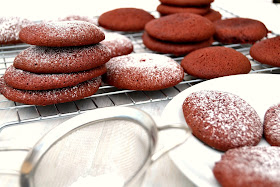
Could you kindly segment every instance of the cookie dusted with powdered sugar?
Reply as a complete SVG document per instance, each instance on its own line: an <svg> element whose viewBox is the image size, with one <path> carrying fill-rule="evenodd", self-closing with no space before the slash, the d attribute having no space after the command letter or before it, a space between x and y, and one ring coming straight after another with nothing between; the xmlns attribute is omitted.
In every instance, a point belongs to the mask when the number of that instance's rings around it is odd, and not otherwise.
<svg viewBox="0 0 280 187"><path fill-rule="evenodd" d="M12 87L17 89L28 90L45 90L61 88L65 87L74 86L80 83L94 78L102 75L106 73L106 69L105 65L102 65L92 69L85 71L69 73L43 74L32 73L30 72L18 69L11 65L12 66L8 67L3 77L6 84Z"/></svg>
<svg viewBox="0 0 280 187"><path fill-rule="evenodd" d="M0 44L11 44L22 43L22 42L19 37L19 33L22 28L28 25L34 24L30 20L21 18L19 17L1 17L0 20Z"/></svg>
<svg viewBox="0 0 280 187"><path fill-rule="evenodd" d="M264 136L266 140L270 145L275 146L280 146L280 104L272 106L266 111L264 118Z"/></svg>
<svg viewBox="0 0 280 187"><path fill-rule="evenodd" d="M257 145L260 141L263 133L263 128L262 123L257 113L247 102L236 95L230 93L210 90L205 90L192 93L185 100L182 107L185 120L190 128L192 129L193 135L206 144L218 150L223 151L237 147Z"/></svg>
<svg viewBox="0 0 280 187"><path fill-rule="evenodd" d="M106 63L111 58L110 51L107 46L100 44L97 44L89 46L65 47L63 48L55 47L48 47L32 46L26 49L17 55L14 60L13 64L16 68L35 73L68 73L82 71L91 69L99 66Z"/></svg>
<svg viewBox="0 0 280 187"><path fill-rule="evenodd" d="M82 21L54 21L52 22L44 22L27 26L22 29L19 34L20 39L24 42L33 45L53 47L59 47L78 46L89 45L98 43L105 39L105 35L102 30L95 25L91 23Z"/></svg>
<svg viewBox="0 0 280 187"><path fill-rule="evenodd" d="M101 44L103 44L107 46L111 51L111 58L119 56L124 55L130 54L133 50L134 49L132 41L127 37L123 35L116 33L105 33L105 40L101 41Z"/></svg>
<svg viewBox="0 0 280 187"><path fill-rule="evenodd" d="M58 89L46 90L39 90L41 91L35 90L35 91L15 89L7 85L4 81L3 77L1 77L0 80L0 93L8 99L16 102L33 105L49 105L53 104L62 103L78 100L92 95L97 91L101 83L101 77L98 77L88 81L83 82L75 86L71 87L67 87Z"/></svg>
<svg viewBox="0 0 280 187"><path fill-rule="evenodd" d="M216 162L213 171L214 175L220 184L224 187L249 187L254 186L265 187L267 186L272 187L276 187L280 186L280 147L274 147L270 146L264 147L253 146L249 147L244 147L232 149L227 151L222 157L220 161Z"/></svg>
<svg viewBox="0 0 280 187"><path fill-rule="evenodd" d="M123 56L113 58L108 62L106 63L107 71L105 79L105 82L118 88L134 90L158 90L174 86L183 80L184 74L182 67L175 61L171 58L163 55L144 53L139 53L135 54L131 54Z"/></svg>

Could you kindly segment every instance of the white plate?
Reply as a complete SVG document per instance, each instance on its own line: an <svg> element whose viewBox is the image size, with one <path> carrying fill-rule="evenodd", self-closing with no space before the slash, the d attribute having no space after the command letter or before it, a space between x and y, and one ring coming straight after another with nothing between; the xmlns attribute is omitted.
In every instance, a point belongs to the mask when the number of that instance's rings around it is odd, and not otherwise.
<svg viewBox="0 0 280 187"><path fill-rule="evenodd" d="M280 89L278 86L280 82L280 75L266 74L247 74L245 75L236 75L213 79L195 85L183 91L170 101L162 113L162 121L167 124L178 123L186 123L182 111L182 104L186 97L193 92L201 90L216 90L229 92L239 96L248 102L255 109L263 122L264 115L267 109L271 106L280 102ZM192 135L187 142L186 142L180 147L168 154L175 164L183 173L187 177L195 184L198 186L208 187L219 186L212 172L212 169L216 161L220 159L222 152L217 151L205 145L199 141ZM259 145L269 145L263 139Z"/></svg>

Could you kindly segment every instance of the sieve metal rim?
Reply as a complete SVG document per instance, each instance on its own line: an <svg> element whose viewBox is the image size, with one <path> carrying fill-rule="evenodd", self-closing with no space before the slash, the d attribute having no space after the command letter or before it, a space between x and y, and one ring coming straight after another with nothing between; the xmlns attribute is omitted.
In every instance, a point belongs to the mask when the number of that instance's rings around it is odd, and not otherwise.
<svg viewBox="0 0 280 187"><path fill-rule="evenodd" d="M66 136L70 133L79 128L92 124L92 122L97 123L101 121L115 119L123 119L131 121L136 123L144 128L148 135L149 139L149 148L146 160L143 165L127 183L131 180L135 179L141 176L153 161L149 158L154 154L156 146L158 139L158 130L155 122L150 115L143 111L142 110L130 107L124 107L118 106L116 107L112 107L96 109L79 115L70 119L54 128L44 135L29 151L21 167L20 172L20 182L21 186L28 187L34 187L33 180L34 175L36 171L36 168L40 161L50 148L56 144L60 139ZM77 123L73 122L77 121Z"/></svg>

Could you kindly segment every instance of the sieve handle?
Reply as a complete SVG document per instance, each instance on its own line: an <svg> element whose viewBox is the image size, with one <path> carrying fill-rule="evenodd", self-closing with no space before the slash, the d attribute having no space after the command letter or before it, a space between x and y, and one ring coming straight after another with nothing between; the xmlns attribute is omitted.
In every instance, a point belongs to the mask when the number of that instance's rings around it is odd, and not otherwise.
<svg viewBox="0 0 280 187"><path fill-rule="evenodd" d="M186 132L185 137L183 140L175 144L170 147L164 148L154 153L151 158L152 163L153 163L158 160L163 156L172 150L178 147L187 141L191 134L191 130L187 125L178 123L179 124L171 124L162 126L157 128L159 132L164 130L179 129L184 130Z"/></svg>

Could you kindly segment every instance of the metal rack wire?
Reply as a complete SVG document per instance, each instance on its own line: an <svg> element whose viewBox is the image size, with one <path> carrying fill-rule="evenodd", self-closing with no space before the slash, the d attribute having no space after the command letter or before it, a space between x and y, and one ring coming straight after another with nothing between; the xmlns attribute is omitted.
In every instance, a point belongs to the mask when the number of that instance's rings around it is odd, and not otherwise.
<svg viewBox="0 0 280 187"><path fill-rule="evenodd" d="M92 110L98 108L113 106L122 106L135 105L152 102L158 102L172 99L176 95L187 88L204 80L196 78L186 74L184 80L176 86L162 90L156 91L143 91L121 90L109 85L102 85L96 94L78 101L46 106L42 106L26 105L7 100L4 96L0 95L0 111L5 117L1 119L0 128L0 132L5 127L12 125L28 122L53 118L58 118L82 113L88 110ZM28 47L30 45L24 44L19 44L15 45L10 45L0 46L0 77L4 74L7 67L12 64L14 59L17 54ZM232 48L244 54L250 61L252 65L252 69L250 73L277 73L280 68L264 65L252 59L249 54L250 45L246 44L243 45L239 44L234 44L230 45L223 45L224 46ZM134 47L134 53L156 53L149 50L142 44L142 32L139 33L122 33L132 40ZM224 18L235 17L235 15L222 9L217 7L212 7L217 10L220 11ZM180 63L184 56L175 56L168 54L164 54L169 56ZM213 46L218 46L223 44L214 41ZM276 36L274 33L269 33L268 38ZM154 12L155 16L159 16Z"/></svg>

